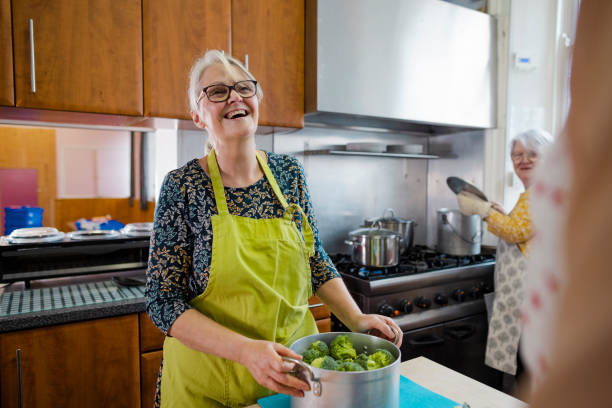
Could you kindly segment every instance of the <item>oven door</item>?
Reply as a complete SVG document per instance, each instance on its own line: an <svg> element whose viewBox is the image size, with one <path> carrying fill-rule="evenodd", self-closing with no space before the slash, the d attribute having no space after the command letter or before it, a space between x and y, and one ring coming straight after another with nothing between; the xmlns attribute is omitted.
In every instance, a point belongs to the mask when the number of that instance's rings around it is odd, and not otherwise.
<svg viewBox="0 0 612 408"><path fill-rule="evenodd" d="M447 367L500 390L502 379L502 373L484 364L488 328L486 313L476 315L405 332L401 349L403 361L421 356L425 357Z"/></svg>

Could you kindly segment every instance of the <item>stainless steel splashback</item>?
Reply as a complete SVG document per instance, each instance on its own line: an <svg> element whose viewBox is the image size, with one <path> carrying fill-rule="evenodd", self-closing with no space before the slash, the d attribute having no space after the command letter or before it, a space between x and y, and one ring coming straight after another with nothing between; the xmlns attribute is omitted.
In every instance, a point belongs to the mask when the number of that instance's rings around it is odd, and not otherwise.
<svg viewBox="0 0 612 408"><path fill-rule="evenodd" d="M328 148L332 145L343 145L356 142L377 142L389 144L416 143L427 145L427 137L404 134L381 133L308 127L289 134L274 134L274 151L278 153L286 153L294 155L303 162L324 248L330 253L342 252L348 254L348 249L344 242L348 232L361 226L366 218L381 216L385 208L393 208L397 217L415 219L418 225L415 229L415 243L423 244L426 240L427 160L419 159L388 158L356 156L335 156L323 154L312 154L304 155L304 151Z"/></svg>
<svg viewBox="0 0 612 408"><path fill-rule="evenodd" d="M458 208L456 196L447 185L446 178L450 176L458 176L470 182L477 187L482 188L484 179L484 131L474 131L459 134L438 136L430 138L429 148L430 152L439 152L441 158L429 161L427 180L428 185L427 206L427 245L433 248L437 243L437 208L449 208L454 209Z"/></svg>
<svg viewBox="0 0 612 408"><path fill-rule="evenodd" d="M437 0L308 0L307 4L306 99L307 121L328 121L330 111L352 121L363 116L430 124L476 128L490 128L495 126L495 19L486 14Z"/></svg>

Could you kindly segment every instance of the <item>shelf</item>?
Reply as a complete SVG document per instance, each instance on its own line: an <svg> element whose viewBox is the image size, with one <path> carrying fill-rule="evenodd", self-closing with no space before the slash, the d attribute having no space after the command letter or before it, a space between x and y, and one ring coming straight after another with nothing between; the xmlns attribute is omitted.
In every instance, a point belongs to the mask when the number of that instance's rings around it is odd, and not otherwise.
<svg viewBox="0 0 612 408"><path fill-rule="evenodd" d="M330 150L315 150L313 151L306 151L305 154L316 155L320 154L339 155L362 156L384 157L395 158L425 159L437 159L440 157L436 155L418 154L394 153L379 152L364 152L352 151Z"/></svg>

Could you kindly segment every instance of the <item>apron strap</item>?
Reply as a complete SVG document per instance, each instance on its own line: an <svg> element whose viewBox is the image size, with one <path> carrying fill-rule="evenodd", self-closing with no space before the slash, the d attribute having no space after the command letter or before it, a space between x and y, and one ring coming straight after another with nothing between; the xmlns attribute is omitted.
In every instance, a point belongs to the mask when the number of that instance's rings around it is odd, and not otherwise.
<svg viewBox="0 0 612 408"><path fill-rule="evenodd" d="M275 194L285 210L283 217L284 218L292 221L296 211L299 211L301 215L301 224L302 234L304 238L304 241L310 257L314 256L314 236L312 230L305 214L301 207L296 204L288 204L277 183L271 171L264 158L257 151L256 156L263 171Z"/></svg>
<svg viewBox="0 0 612 408"><path fill-rule="evenodd" d="M215 152L212 148L207 159L208 168L210 175L213 187L216 204L219 215L229 215L229 212L226 199L225 198L225 192L217 162Z"/></svg>

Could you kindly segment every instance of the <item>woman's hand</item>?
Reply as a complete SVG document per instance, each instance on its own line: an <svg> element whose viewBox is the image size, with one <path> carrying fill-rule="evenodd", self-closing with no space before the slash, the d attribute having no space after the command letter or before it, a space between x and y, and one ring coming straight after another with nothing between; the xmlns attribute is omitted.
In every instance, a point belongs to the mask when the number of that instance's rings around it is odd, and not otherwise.
<svg viewBox="0 0 612 408"><path fill-rule="evenodd" d="M393 327L398 333L398 338L396 346L400 347L402 343L403 335L402 331L396 323L390 318L382 315L374 314L362 314L357 319L354 331L361 332L367 332L371 330L370 334L387 339L392 342L394 341L396 336L392 329L389 326Z"/></svg>
<svg viewBox="0 0 612 408"><path fill-rule="evenodd" d="M502 204L498 202L494 201L491 201L492 207L495 210L505 215L507 215L507 213Z"/></svg>
<svg viewBox="0 0 612 408"><path fill-rule="evenodd" d="M280 344L268 341L248 339L245 345L241 350L238 362L246 367L257 382L261 385L273 391L297 397L303 397L303 392L310 389L309 385L289 373L293 368L294 364L282 361L282 355L296 359L301 360L302 356L294 352L288 348Z"/></svg>

